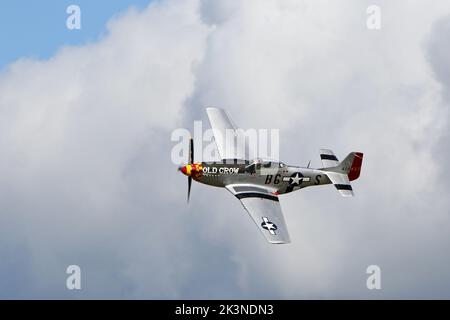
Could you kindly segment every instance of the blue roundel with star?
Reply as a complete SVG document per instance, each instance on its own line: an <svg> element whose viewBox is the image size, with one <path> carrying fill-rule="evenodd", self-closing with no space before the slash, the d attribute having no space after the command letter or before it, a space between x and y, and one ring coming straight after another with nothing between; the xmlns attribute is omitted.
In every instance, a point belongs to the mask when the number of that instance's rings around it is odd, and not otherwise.
<svg viewBox="0 0 450 320"><path fill-rule="evenodd" d="M269 231L270 234L275 235L276 233L277 228L276 224L270 221L269 220L267 217L263 217L263 222L261 223L261 227L268 231Z"/></svg>
<svg viewBox="0 0 450 320"><path fill-rule="evenodd" d="M300 172L296 172L290 176L289 183L290 186L297 186L301 184L303 180L303 176L304 177Z"/></svg>

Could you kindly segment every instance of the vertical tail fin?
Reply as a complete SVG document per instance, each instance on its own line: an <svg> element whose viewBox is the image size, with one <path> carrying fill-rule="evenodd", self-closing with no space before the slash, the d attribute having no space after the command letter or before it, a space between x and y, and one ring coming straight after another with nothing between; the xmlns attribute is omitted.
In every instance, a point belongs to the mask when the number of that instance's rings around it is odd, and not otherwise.
<svg viewBox="0 0 450 320"><path fill-rule="evenodd" d="M360 175L362 164L363 157L363 153L359 152L352 152L336 167L336 171L342 173L347 174L350 181L356 180Z"/></svg>
<svg viewBox="0 0 450 320"><path fill-rule="evenodd" d="M331 171L348 175L350 181L356 180L360 175L363 157L363 153L359 152L353 152L349 153L345 159L341 162L339 162L337 157L334 154L332 150L326 149L320 149L320 155L325 171Z"/></svg>
<svg viewBox="0 0 450 320"><path fill-rule="evenodd" d="M363 157L363 153L359 152L355 152L354 154L354 158L349 172L348 173L349 180L352 181L358 179L360 175L362 165Z"/></svg>
<svg viewBox="0 0 450 320"><path fill-rule="evenodd" d="M325 171L328 177L343 197L353 196L353 191L351 186L350 181L356 180L360 175L363 157L363 153L359 152L352 152L340 163L335 167L320 169Z"/></svg>

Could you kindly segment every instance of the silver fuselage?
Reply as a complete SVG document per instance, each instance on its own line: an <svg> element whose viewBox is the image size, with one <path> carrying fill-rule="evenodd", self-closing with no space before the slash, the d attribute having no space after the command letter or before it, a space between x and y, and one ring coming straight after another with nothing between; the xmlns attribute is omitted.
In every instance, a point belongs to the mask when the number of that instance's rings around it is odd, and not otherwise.
<svg viewBox="0 0 450 320"><path fill-rule="evenodd" d="M302 167L285 165L281 162L267 161L260 163L253 163L249 161L230 159L232 160L224 160L220 162L204 162L192 164L192 175L193 179L201 183L213 186L220 187L237 184L242 185L263 186L269 189L275 194L284 194L307 187L317 185L332 184L327 176L322 170Z"/></svg>

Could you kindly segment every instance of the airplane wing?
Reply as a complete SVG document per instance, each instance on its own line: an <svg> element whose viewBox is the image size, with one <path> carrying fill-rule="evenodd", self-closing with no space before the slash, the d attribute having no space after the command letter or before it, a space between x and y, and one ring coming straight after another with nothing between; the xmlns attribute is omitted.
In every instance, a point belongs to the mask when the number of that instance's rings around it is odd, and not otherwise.
<svg viewBox="0 0 450 320"><path fill-rule="evenodd" d="M223 159L246 159L247 144L244 133L237 129L226 111L222 109L214 107L208 107L206 109L208 116L220 157Z"/></svg>
<svg viewBox="0 0 450 320"><path fill-rule="evenodd" d="M265 237L270 243L279 244L290 243L290 239L285 220L284 219L279 201L278 196L272 194L270 190L264 187L244 184L234 184L225 186L228 190L239 199L244 207Z"/></svg>

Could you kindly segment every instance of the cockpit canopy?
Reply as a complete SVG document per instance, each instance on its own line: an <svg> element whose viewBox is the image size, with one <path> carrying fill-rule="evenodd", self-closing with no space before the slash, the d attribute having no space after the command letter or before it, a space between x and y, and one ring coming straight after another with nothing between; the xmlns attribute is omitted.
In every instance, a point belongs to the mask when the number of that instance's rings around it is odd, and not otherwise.
<svg viewBox="0 0 450 320"><path fill-rule="evenodd" d="M278 168L282 168L286 166L283 162L281 162L271 159L255 158L257 159L252 160L248 166L246 166L246 171L252 173L256 172L258 170L265 169L269 169L267 170L273 169L278 170Z"/></svg>
<svg viewBox="0 0 450 320"><path fill-rule="evenodd" d="M268 168L273 167L271 168L277 167L281 168L285 167L285 163L281 162L271 159L255 158L257 159L255 159L251 161L251 165L257 165L261 166L265 168Z"/></svg>

